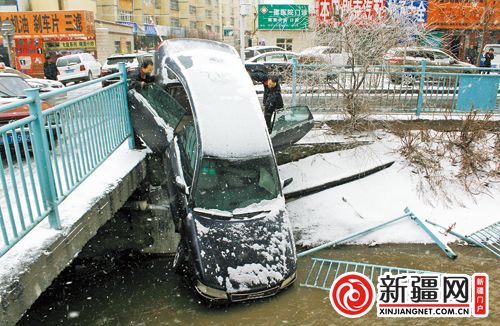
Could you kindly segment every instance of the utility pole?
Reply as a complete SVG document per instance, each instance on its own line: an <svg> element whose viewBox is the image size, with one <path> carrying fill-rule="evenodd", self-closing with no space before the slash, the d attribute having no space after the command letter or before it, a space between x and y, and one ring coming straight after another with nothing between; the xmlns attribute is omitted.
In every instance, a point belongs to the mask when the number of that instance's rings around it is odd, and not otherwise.
<svg viewBox="0 0 500 326"><path fill-rule="evenodd" d="M240 0L240 50L240 54L242 62L244 63L245 59L244 50L245 46L244 33L246 28L245 27L245 17L250 13L251 5L250 0Z"/></svg>

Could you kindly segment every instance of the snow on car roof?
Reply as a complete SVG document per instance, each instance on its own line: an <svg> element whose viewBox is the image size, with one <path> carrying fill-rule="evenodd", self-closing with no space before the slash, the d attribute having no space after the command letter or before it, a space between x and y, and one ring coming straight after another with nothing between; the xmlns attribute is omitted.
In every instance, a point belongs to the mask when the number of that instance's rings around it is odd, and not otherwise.
<svg viewBox="0 0 500 326"><path fill-rule="evenodd" d="M176 39L165 41L162 45L165 55L163 64L167 64L178 76L189 96L201 143L203 155L231 159L239 159L269 155L272 151L262 111L251 80L234 48L225 44L213 41Z"/></svg>

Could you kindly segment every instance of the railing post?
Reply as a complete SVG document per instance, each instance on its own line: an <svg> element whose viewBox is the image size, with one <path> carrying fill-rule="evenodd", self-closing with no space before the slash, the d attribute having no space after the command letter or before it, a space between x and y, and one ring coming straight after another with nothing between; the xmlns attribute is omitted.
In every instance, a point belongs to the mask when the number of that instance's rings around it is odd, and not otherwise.
<svg viewBox="0 0 500 326"><path fill-rule="evenodd" d="M422 60L421 65L420 79L419 90L417 106L416 116L419 117L422 110L423 102L424 91L425 81L426 61L427 60Z"/></svg>
<svg viewBox="0 0 500 326"><path fill-rule="evenodd" d="M134 136L134 131L132 125L129 109L128 111L128 103L127 94L128 90L127 77L127 73L125 63L121 62L118 65L119 70L121 74L122 91L123 91L124 98L126 110L126 121L129 134L128 141L129 149L134 149L136 148Z"/></svg>
<svg viewBox="0 0 500 326"><path fill-rule="evenodd" d="M295 106L297 101L296 96L297 78L297 60L296 58L292 58L292 106Z"/></svg>
<svg viewBox="0 0 500 326"><path fill-rule="evenodd" d="M57 195L50 157L48 143L45 132L45 125L42 113L42 107L38 89L26 89L25 91L27 95L32 101L29 105L29 113L36 119L31 123L32 129L32 139L31 139L38 175L42 197L45 203L45 207L49 210L48 218L51 228L56 229L61 229L58 207Z"/></svg>

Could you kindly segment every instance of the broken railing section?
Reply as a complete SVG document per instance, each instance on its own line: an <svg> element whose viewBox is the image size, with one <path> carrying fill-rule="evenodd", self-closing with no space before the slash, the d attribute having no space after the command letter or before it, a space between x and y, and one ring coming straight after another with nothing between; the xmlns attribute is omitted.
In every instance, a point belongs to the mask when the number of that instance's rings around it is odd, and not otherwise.
<svg viewBox="0 0 500 326"><path fill-rule="evenodd" d="M407 219L411 219L434 240L439 247L446 253L448 257L453 259L457 257L457 256L450 247L449 247L438 238L435 233L426 226L423 221L411 212L409 208L404 209L405 214L396 218L390 220L374 226L359 232L348 235L340 239L332 241L300 253L296 256L302 257L312 253L316 252L325 248L334 246L365 235L375 231L388 225L400 220Z"/></svg>
<svg viewBox="0 0 500 326"><path fill-rule="evenodd" d="M499 258L500 258L500 222L497 222L473 233L465 236L458 233L454 231L449 228L444 227L429 220L425 221L430 224L438 227L443 229L447 233L451 234L460 239L470 244L475 245L487 249Z"/></svg>
<svg viewBox="0 0 500 326"><path fill-rule="evenodd" d="M415 273L421 274L424 273L434 273L434 272L412 269L362 263L326 259L311 257L311 264L307 271L307 277L304 283L301 283L300 286L312 288L316 288L329 291L332 284L337 277L347 272L357 272L366 276L376 285L379 276L381 276L388 272L392 274Z"/></svg>

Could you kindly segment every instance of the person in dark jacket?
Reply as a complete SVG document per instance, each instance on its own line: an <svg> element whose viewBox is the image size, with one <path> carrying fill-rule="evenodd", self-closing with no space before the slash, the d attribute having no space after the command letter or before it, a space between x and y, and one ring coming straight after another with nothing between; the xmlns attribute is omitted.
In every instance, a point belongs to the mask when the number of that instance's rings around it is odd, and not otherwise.
<svg viewBox="0 0 500 326"><path fill-rule="evenodd" d="M492 48L491 47L485 55L484 67L489 68L491 68L491 62L494 58L494 49ZM490 74L490 71L487 71L486 74Z"/></svg>
<svg viewBox="0 0 500 326"><path fill-rule="evenodd" d="M153 83L154 81L154 76L150 75L153 71L153 62L150 60L145 60L132 76L131 78L130 85L130 89L134 89L139 90L143 88L147 83Z"/></svg>
<svg viewBox="0 0 500 326"><path fill-rule="evenodd" d="M269 133L273 132L272 131L272 118L274 114L277 109L283 108L283 102L281 94L281 89L279 84L279 80L277 76L269 76L266 72L260 71L255 71L250 74L252 79L263 84L264 88L263 102L264 106L264 115L266 123Z"/></svg>
<svg viewBox="0 0 500 326"><path fill-rule="evenodd" d="M281 89L279 83L279 78L276 76L270 76L266 84L265 89L267 89L267 96L264 97L264 115L268 130L270 134L272 131L274 120L273 122L273 117L277 109L281 109L284 107L281 93Z"/></svg>
<svg viewBox="0 0 500 326"><path fill-rule="evenodd" d="M46 79L53 80L57 80L57 75L56 56L54 55L50 55L46 60L43 67L44 67L44 75Z"/></svg>

